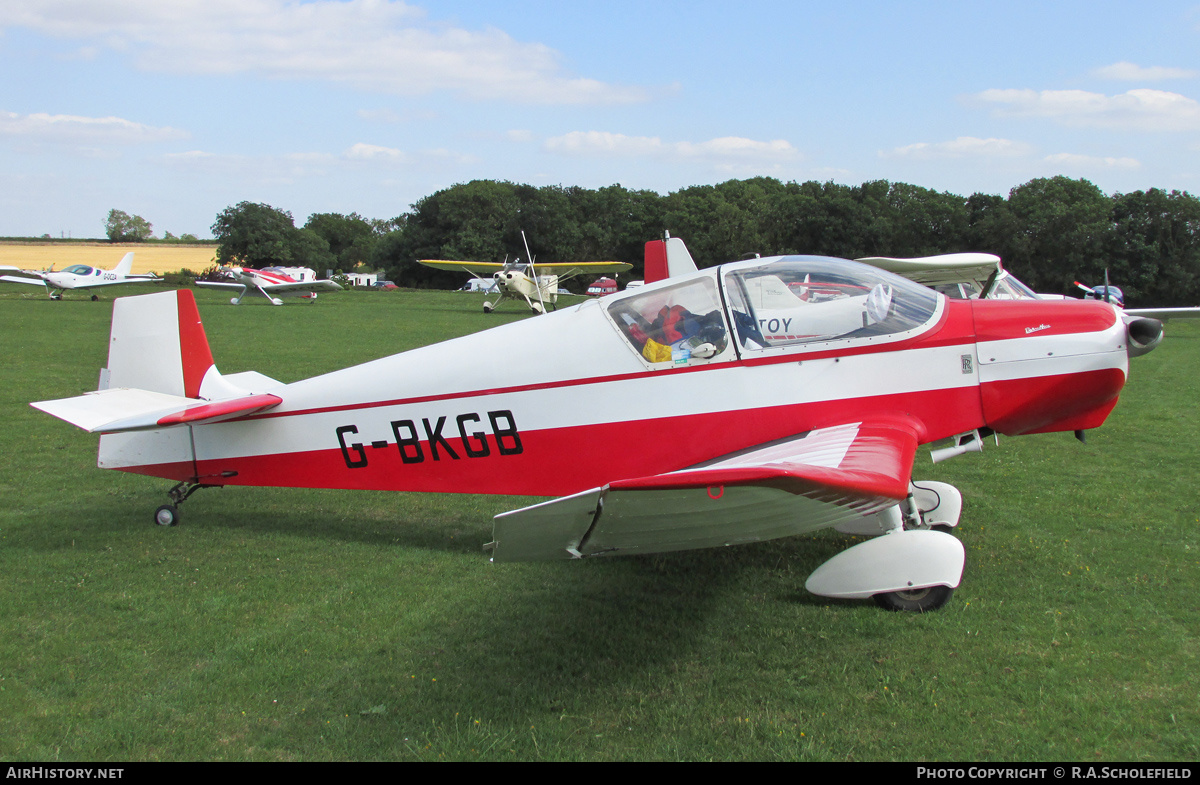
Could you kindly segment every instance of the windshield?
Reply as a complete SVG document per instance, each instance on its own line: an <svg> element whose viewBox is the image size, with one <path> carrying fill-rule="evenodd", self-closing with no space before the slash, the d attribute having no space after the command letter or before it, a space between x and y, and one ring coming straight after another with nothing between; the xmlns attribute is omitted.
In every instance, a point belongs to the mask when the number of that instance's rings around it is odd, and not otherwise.
<svg viewBox="0 0 1200 785"><path fill-rule="evenodd" d="M793 256L767 261L756 260L728 266L724 281L740 346L750 350L844 339L890 336L898 337L928 323L938 309L940 299L934 291L912 281L868 265L825 257Z"/></svg>
<svg viewBox="0 0 1200 785"><path fill-rule="evenodd" d="M1004 275L998 279L988 295L988 299L1041 299L1022 282L1010 275Z"/></svg>
<svg viewBox="0 0 1200 785"><path fill-rule="evenodd" d="M63 269L62 272L80 275L91 275L94 269L89 266L83 265L73 265Z"/></svg>

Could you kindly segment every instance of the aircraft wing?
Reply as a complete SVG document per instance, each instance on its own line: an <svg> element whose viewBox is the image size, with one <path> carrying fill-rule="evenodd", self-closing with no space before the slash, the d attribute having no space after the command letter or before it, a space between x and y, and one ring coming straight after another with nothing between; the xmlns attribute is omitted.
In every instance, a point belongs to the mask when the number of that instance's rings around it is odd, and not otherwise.
<svg viewBox="0 0 1200 785"><path fill-rule="evenodd" d="M554 560L618 554L644 554L760 541L811 531L878 512L906 498L920 429L916 423L902 418L883 423L851 423L815 430L674 472L613 482L606 486L495 516L492 549L495 561Z"/></svg>
<svg viewBox="0 0 1200 785"><path fill-rule="evenodd" d="M322 280L303 282L289 282L273 284L264 284L260 287L268 293L308 292L339 291L343 288L333 280Z"/></svg>
<svg viewBox="0 0 1200 785"><path fill-rule="evenodd" d="M244 288L243 284L230 281L204 281L197 280L192 283L196 287L215 289L240 290Z"/></svg>
<svg viewBox="0 0 1200 785"><path fill-rule="evenodd" d="M419 263L436 269L467 272L473 275L484 275L488 276L504 267L502 263L462 261L434 260L418 260Z"/></svg>
<svg viewBox="0 0 1200 785"><path fill-rule="evenodd" d="M40 277L27 277L7 275L1 275L0 281L31 284L45 287L45 281ZM4 269L18 270L20 268L6 267ZM37 275L34 273L28 273L28 275Z"/></svg>
<svg viewBox="0 0 1200 785"><path fill-rule="evenodd" d="M1163 308L1153 308L1125 309L1123 313L1144 317L1156 319L1163 321L1173 318L1200 318L1200 307L1167 307Z"/></svg>
<svg viewBox="0 0 1200 785"><path fill-rule="evenodd" d="M557 275L564 278L585 273L618 273L632 269L632 264L613 261L596 261L592 262L560 263L535 263L534 267L538 275ZM421 264L442 270L463 271L476 275L489 275L505 267L500 263L438 260L418 260Z"/></svg>
<svg viewBox="0 0 1200 785"><path fill-rule="evenodd" d="M856 260L903 276L927 286L935 286L941 284L972 282L982 284L994 273L1001 268L1001 258L992 254L980 253L955 253L928 257L913 258L865 257Z"/></svg>
<svg viewBox="0 0 1200 785"><path fill-rule="evenodd" d="M596 261L592 262L560 263L535 264L538 275L558 275L561 279L586 273L593 274L620 273L632 269L632 264L613 261Z"/></svg>
<svg viewBox="0 0 1200 785"><path fill-rule="evenodd" d="M341 290L342 286L331 280L319 280L321 281L294 282L275 284L264 284L260 287L267 293L285 294L291 292L310 292L333 291ZM241 283L230 281L194 281L195 286L204 288L240 291L246 287Z"/></svg>

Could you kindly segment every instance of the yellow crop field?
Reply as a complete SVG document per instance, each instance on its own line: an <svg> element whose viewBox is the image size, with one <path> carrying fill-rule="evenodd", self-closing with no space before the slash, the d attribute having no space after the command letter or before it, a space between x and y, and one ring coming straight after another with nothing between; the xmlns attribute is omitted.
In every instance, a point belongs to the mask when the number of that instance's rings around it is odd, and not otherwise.
<svg viewBox="0 0 1200 785"><path fill-rule="evenodd" d="M39 270L52 268L59 270L73 264L84 264L107 269L115 267L127 251L134 251L132 273L154 272L159 274L178 271L184 268L199 272L215 263L216 245L167 245L136 243L0 243L0 265L10 265L24 269Z"/></svg>

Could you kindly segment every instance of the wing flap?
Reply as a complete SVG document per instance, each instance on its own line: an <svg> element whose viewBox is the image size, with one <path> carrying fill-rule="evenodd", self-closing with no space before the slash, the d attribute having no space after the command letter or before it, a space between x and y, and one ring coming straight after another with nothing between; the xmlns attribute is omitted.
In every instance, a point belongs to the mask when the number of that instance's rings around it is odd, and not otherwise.
<svg viewBox="0 0 1200 785"><path fill-rule="evenodd" d="M753 542L813 531L877 512L906 497L920 431L918 424L905 419L887 423L856 423L821 429L676 472L618 481L604 487L495 516L492 558L499 561L577 558L622 553L652 553Z"/></svg>

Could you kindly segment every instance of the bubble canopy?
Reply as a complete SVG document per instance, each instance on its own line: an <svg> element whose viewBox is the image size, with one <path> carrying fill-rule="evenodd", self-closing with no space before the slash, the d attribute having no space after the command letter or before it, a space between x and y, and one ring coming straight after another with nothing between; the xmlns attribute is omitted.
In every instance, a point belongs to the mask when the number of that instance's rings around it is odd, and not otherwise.
<svg viewBox="0 0 1200 785"><path fill-rule="evenodd" d="M841 259L813 256L785 256L731 263L612 300L606 310L638 353L651 363L711 361L730 357L736 344L737 353L821 348L834 341L890 342L924 331L939 317L945 298L920 284L872 266Z"/></svg>
<svg viewBox="0 0 1200 785"><path fill-rule="evenodd" d="M939 313L942 299L936 292L910 280L869 265L836 258L813 256L789 256L751 260L722 266L722 279L732 319L743 348L751 349L836 340L907 335L924 327Z"/></svg>

